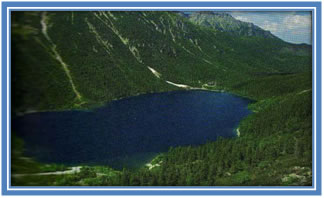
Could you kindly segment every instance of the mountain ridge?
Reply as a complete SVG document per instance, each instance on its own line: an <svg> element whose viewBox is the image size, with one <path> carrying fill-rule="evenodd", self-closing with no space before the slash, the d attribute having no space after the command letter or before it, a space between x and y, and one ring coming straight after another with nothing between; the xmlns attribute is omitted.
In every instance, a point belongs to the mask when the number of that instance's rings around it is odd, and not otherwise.
<svg viewBox="0 0 324 198"><path fill-rule="evenodd" d="M230 14L224 11L224 12L201 11L199 12L194 12L186 15L187 18L192 22L198 25L200 25L212 28L221 31L227 32L233 35L244 36L259 36L264 38L268 38L279 39L279 38L272 34L270 31L264 30L258 26L253 24L254 23L239 21L241 20L236 19Z"/></svg>

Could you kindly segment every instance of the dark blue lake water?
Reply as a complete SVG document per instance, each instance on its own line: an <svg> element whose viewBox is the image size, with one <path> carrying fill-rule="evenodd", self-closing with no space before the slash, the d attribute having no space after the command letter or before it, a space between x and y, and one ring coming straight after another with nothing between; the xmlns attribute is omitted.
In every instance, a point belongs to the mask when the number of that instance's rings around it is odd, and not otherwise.
<svg viewBox="0 0 324 198"><path fill-rule="evenodd" d="M242 118L251 113L246 106L252 101L231 94L203 91L178 91L172 92L143 95L115 101L92 111L74 111L34 113L15 118L12 122L12 131L24 140L26 149L25 155L33 157L42 162L64 163L69 165L80 164L106 164L118 169L124 166L131 168L142 165L152 159L157 153L167 151L170 146L197 145L216 140L219 136L232 137L236 135L234 130Z"/></svg>

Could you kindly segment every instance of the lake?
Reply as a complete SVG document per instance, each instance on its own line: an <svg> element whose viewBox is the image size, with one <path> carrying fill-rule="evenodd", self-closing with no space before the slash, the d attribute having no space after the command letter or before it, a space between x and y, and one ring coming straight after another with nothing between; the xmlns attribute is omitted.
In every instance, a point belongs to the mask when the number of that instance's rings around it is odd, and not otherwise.
<svg viewBox="0 0 324 198"><path fill-rule="evenodd" d="M216 140L219 136L226 137L236 136L235 129L242 119L251 113L247 108L250 100L226 93L195 90L193 91L180 91L140 95L111 102L105 106L89 111L70 111L33 113L14 118L12 122L12 131L24 140L25 155L32 157L41 162L52 163L60 163L71 165L87 164L92 165L109 165L118 169L123 167L134 168L142 165L148 162L158 153L167 151L171 147L186 145L197 145Z"/></svg>

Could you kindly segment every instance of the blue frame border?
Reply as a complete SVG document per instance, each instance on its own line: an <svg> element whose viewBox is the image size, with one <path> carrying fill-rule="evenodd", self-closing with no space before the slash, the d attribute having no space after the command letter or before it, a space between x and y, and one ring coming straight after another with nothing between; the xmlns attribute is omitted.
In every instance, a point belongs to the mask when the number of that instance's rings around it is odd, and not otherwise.
<svg viewBox="0 0 324 198"><path fill-rule="evenodd" d="M321 195L322 177L322 165L321 124L321 58L321 43L322 37L321 17L322 13L321 8L321 2L222 2L165 2L161 1L149 2L94 2L54 2L37 2L1 2L2 16L2 47L2 77L1 81L2 91L2 100L1 104L2 108L2 120L1 149L2 165L1 169L2 173L2 195ZM262 7L270 7L264 11L274 10L287 11L297 10L313 11L313 108L313 158L316 149L316 164L313 159L313 187L76 187L82 190L72 189L75 187L44 187L47 189L38 190L34 187L14 187L10 186L10 178L8 183L7 179L8 173L10 176L10 158L7 162L8 153L10 157L10 148L8 152L7 143L7 139L10 135L7 130L11 115L10 116L11 99L10 86L7 82L8 79L10 83L11 69L10 67L11 63L10 47L11 43L10 36L10 14L11 10L60 10L64 7L79 7L67 10L101 10L97 7L132 7L138 10L162 10L157 7L164 7L164 10L200 10L195 7L203 8L216 7L222 9L237 10L258 10ZM315 122L314 99L316 99L316 125L314 125ZM175 9L171 7L187 7L184 9ZM126 9L118 8L118 10L128 10ZM7 52L7 44L9 44L9 49ZM40 7L48 7L48 9L44 9ZM315 164L316 166L316 173L314 170ZM315 173L316 175L316 182L314 179ZM9 109L9 116L6 115ZM316 129L316 134L314 134L314 129ZM314 140L314 135L316 135L316 140ZM316 148L314 148L314 143L316 143ZM316 42L314 39L316 33ZM316 90L316 98L314 93ZM230 8L235 6L235 9ZM36 187L40 189L43 187Z"/></svg>

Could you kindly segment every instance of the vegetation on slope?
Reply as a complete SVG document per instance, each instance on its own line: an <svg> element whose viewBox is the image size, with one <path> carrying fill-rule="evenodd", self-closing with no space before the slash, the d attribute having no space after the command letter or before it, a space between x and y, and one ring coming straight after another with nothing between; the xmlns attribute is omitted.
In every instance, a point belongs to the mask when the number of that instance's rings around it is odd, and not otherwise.
<svg viewBox="0 0 324 198"><path fill-rule="evenodd" d="M255 113L243 120L239 127L240 137L218 140L201 146L172 148L167 152L160 155L152 162L153 168L144 167L140 169L116 171L108 167L85 167L78 174L55 176L33 176L12 178L13 185L130 185L134 186L145 185L227 185L312 185L312 110L311 57L308 53L308 47L292 45L277 39L233 35L206 27L198 26L186 19L172 12L59 12L49 12L44 16L42 12L13 13L13 93L14 111L39 110L53 110L86 108L90 105L99 105L117 98L148 92L155 92L180 89L166 83L166 80L199 88L212 81L213 89L223 89L256 100L250 107ZM30 159L22 158L21 152L13 152L13 173L38 172L40 168L34 171L23 169L20 165L28 160L32 163L37 163ZM75 87L82 97L83 104L77 100L62 61L68 66ZM160 78L151 73L148 66L154 69L161 74ZM41 20L45 22L48 35L44 34L44 25ZM56 57L57 53L61 58L62 62ZM21 146L16 149L23 151Z"/></svg>
<svg viewBox="0 0 324 198"><path fill-rule="evenodd" d="M225 12L199 11L201 12L191 12L187 14L183 14L192 22L199 25L208 27L221 31L227 32L233 35L248 36L257 36L265 38L270 38L279 39L268 31L264 30L261 28L253 24L254 23L243 22L232 17L229 13Z"/></svg>
<svg viewBox="0 0 324 198"><path fill-rule="evenodd" d="M273 186L282 185L312 185L312 93L309 81L303 80L308 74L274 77L277 83L285 84L288 91L284 93L279 89L272 89L271 97L255 94L250 96L262 98L249 106L255 113L243 120L239 126L240 136L234 138L222 139L199 146L190 146L171 148L167 153L163 153L151 162L154 167L150 169L146 167L135 170L109 171L117 174L95 174L99 171L92 167L88 167L79 174L60 176L46 184L41 180L38 185L119 185L144 186L149 185L168 186L172 185L185 186L199 185L206 186L214 185L218 186L267 185ZM245 83L245 91L253 93L255 89L266 90L265 84L254 84L253 88L249 90L249 83ZM17 180L25 185L29 183L30 178L26 180ZM262 80L267 81L270 77L266 77Z"/></svg>
<svg viewBox="0 0 324 198"><path fill-rule="evenodd" d="M227 89L238 83L258 78L260 74L287 73L293 73L310 70L311 57L306 52L307 48L286 43L279 39L233 35L214 29L194 24L184 17L172 12L13 12L12 18L13 60L13 112L57 110L82 108L105 103L118 98L136 95L141 93L169 91L179 89L165 81L197 87L201 87L211 82L215 84L215 89ZM149 67L160 73L159 78L151 72Z"/></svg>

